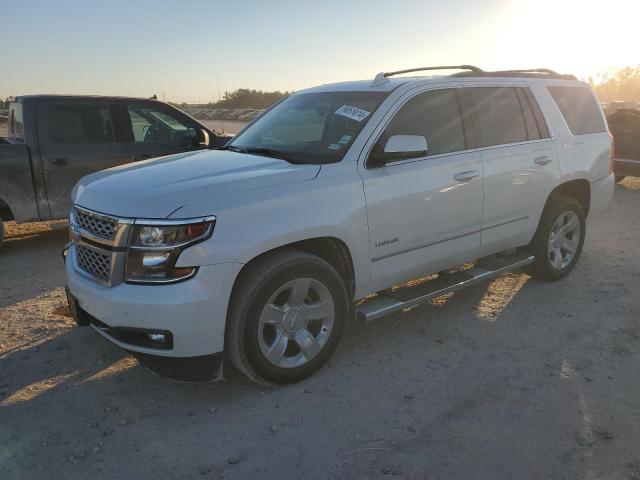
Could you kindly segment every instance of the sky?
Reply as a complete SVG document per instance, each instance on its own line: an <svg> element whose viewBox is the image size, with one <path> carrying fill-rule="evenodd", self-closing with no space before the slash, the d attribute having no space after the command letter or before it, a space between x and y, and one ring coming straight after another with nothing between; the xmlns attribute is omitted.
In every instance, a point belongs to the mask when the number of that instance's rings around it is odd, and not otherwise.
<svg viewBox="0 0 640 480"><path fill-rule="evenodd" d="M319 0L220 1L186 0L0 0L0 97L40 93L60 93L147 96L156 95L169 101L200 103L218 99L218 84L222 93L239 88L270 90L296 90L324 83L373 78L376 72L431 65L473 64L485 69L548 67L584 78L613 68L640 65L637 35L640 1L636 0Z"/></svg>

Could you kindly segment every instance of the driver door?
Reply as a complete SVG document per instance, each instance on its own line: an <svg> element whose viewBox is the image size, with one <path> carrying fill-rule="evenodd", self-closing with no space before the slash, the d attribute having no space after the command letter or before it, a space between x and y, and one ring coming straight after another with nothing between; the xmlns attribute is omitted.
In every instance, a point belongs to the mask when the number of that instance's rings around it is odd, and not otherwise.
<svg viewBox="0 0 640 480"><path fill-rule="evenodd" d="M371 269L374 289L381 289L396 283L454 266L475 258L480 246L483 200L483 177L482 158L479 152L470 150L473 142L467 133L471 131L463 117L461 100L454 88L421 92L406 100L377 137L369 152L383 148L389 138L396 135L423 135L428 143L427 156L388 162L383 166L375 168L366 165L361 170L366 198L370 241Z"/></svg>

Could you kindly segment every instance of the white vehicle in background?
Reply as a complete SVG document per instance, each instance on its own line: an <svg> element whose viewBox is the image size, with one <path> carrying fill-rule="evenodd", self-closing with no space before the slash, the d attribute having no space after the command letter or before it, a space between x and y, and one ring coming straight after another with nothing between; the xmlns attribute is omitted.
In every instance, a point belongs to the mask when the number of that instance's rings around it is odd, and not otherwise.
<svg viewBox="0 0 640 480"><path fill-rule="evenodd" d="M374 80L325 85L295 93L265 112L220 150L180 154L107 170L84 177L74 189L70 244L65 255L69 302L76 319L138 357L143 364L168 376L191 380L221 377L224 358L252 380L279 385L304 379L320 368L333 353L347 321L354 316L369 321L524 266L536 277L554 281L566 275L579 260L588 219L609 203L614 189L611 137L597 99L587 84L549 70L487 72L472 66L426 68L379 74ZM448 76L398 77L406 72L456 68L464 72ZM435 272L429 280L410 286L391 287Z"/></svg>

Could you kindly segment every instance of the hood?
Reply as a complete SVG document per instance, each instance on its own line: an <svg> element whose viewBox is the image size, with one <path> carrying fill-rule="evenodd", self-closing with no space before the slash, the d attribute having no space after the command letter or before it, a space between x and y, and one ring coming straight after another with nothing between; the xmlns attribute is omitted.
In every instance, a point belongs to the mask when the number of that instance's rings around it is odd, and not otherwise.
<svg viewBox="0 0 640 480"><path fill-rule="evenodd" d="M74 204L103 213L122 217L163 219L184 207L193 207L188 210L207 211L210 205L212 210L205 214L215 214L216 198L310 180L316 177L320 169L319 165L295 165L279 159L227 151L204 150L169 156L121 166L95 173L82 178L75 187L72 196ZM179 217L178 211L174 217Z"/></svg>

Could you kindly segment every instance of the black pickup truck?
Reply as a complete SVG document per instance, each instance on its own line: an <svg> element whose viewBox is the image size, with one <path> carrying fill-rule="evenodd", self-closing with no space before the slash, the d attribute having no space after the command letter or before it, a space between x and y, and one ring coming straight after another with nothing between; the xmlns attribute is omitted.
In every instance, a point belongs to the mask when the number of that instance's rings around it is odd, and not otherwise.
<svg viewBox="0 0 640 480"><path fill-rule="evenodd" d="M620 181L627 176L640 176L640 110L630 109L620 109L607 117L610 130L614 138L615 166L616 180Z"/></svg>
<svg viewBox="0 0 640 480"><path fill-rule="evenodd" d="M3 221L13 220L20 222L54 220L68 217L71 205L70 192L78 180L89 173L127 163L181 152L222 146L228 139L217 134L176 108L157 100L115 97L40 95L18 97L10 105L8 117L8 138L0 138L0 244L4 235Z"/></svg>

